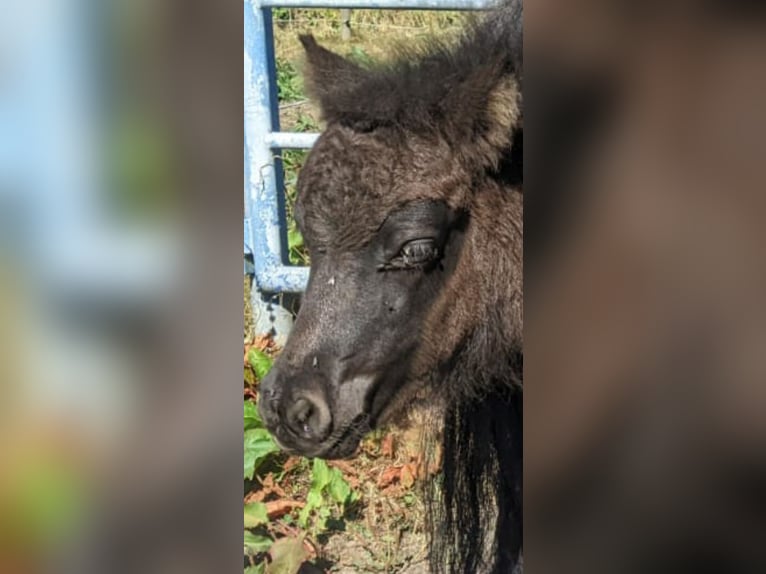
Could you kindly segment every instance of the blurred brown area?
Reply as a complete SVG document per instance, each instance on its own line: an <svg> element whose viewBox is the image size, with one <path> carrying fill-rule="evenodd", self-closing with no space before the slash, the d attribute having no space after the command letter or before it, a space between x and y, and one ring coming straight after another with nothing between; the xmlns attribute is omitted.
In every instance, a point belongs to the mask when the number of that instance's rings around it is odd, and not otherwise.
<svg viewBox="0 0 766 574"><path fill-rule="evenodd" d="M242 89L243 7L236 3L167 0L163 2L119 2L118 10L133 14L136 22L116 63L122 97L130 99L142 114L161 123L177 166L177 179L173 188L175 216L182 219L185 266L166 305L135 325L124 321L123 343L131 348L143 374L139 392L141 405L132 429L102 477L97 507L81 536L53 569L76 573L201 573L235 571L241 568L242 449L241 390L242 205L243 133Z"/></svg>
<svg viewBox="0 0 766 574"><path fill-rule="evenodd" d="M525 565L529 572L766 572L766 176L763 138L766 131L766 23L758 3L720 2L633 2L536 0L525 5L526 236Z"/></svg>

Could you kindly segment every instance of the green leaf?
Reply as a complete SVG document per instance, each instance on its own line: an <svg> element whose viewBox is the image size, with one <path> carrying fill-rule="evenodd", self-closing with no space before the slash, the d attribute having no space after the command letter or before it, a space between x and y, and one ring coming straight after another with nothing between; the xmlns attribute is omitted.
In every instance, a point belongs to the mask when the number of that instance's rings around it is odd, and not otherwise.
<svg viewBox="0 0 766 574"><path fill-rule="evenodd" d="M304 240L302 235L296 226L290 226L288 233L288 245L290 249L301 249L304 245Z"/></svg>
<svg viewBox="0 0 766 574"><path fill-rule="evenodd" d="M266 566L266 574L297 574L302 564L308 556L303 543L304 535L296 537L288 537L282 538L274 542L269 552L272 561Z"/></svg>
<svg viewBox="0 0 766 574"><path fill-rule="evenodd" d="M260 553L268 551L273 546L273 540L265 536L254 534L248 530L244 530L244 553L249 556L254 556Z"/></svg>
<svg viewBox="0 0 766 574"><path fill-rule="evenodd" d="M256 564L248 567L244 569L244 574L264 574L265 565L262 561Z"/></svg>
<svg viewBox="0 0 766 574"><path fill-rule="evenodd" d="M276 75L278 91L278 98L279 102L287 102L299 100L304 97L302 79L295 67L290 61L278 58L276 62Z"/></svg>
<svg viewBox="0 0 766 574"><path fill-rule="evenodd" d="M321 493L329 484L331 480L331 475L330 468L324 460L316 457L313 461L312 480L311 490L316 491Z"/></svg>
<svg viewBox="0 0 766 574"><path fill-rule="evenodd" d="M288 228L287 238L288 240L288 251L290 262L294 264L307 265L309 262L309 257L305 247L304 238L293 221Z"/></svg>
<svg viewBox="0 0 766 574"><path fill-rule="evenodd" d="M307 494L306 503L299 515L298 522L304 528L306 528L308 523L308 519L312 511L316 508L322 507L323 499L321 491L312 489Z"/></svg>
<svg viewBox="0 0 766 574"><path fill-rule="evenodd" d="M333 469L333 475L329 485L329 492L331 497L339 504L345 504L349 499L351 495L351 488L338 469Z"/></svg>
<svg viewBox="0 0 766 574"><path fill-rule="evenodd" d="M244 509L244 528L253 528L269 522L266 506L263 502L254 502L252 503L245 504Z"/></svg>
<svg viewBox="0 0 766 574"><path fill-rule="evenodd" d="M247 358L248 362L255 372L259 381L262 381L271 368L273 363L273 359L259 349L255 348L251 348L248 352Z"/></svg>
<svg viewBox="0 0 766 574"><path fill-rule="evenodd" d="M264 425L258 412L256 404L252 401L246 400L244 403L244 429L247 430L255 428L264 428Z"/></svg>
<svg viewBox="0 0 766 574"><path fill-rule="evenodd" d="M266 429L257 428L244 431L244 478L252 479L255 472L262 462L272 453L279 451L279 447L275 443Z"/></svg>

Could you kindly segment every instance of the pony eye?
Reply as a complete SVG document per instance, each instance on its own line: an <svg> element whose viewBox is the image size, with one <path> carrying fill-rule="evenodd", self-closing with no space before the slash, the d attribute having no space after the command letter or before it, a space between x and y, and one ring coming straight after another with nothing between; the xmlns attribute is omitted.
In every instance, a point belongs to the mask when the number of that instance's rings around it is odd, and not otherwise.
<svg viewBox="0 0 766 574"><path fill-rule="evenodd" d="M433 239L421 239L411 241L407 243L402 247L398 256L406 266L419 266L430 262L436 259L438 255L438 250Z"/></svg>
<svg viewBox="0 0 766 574"><path fill-rule="evenodd" d="M400 249L396 256L377 266L377 271L388 271L416 269L425 267L439 259L439 250L434 239L420 239L406 242Z"/></svg>

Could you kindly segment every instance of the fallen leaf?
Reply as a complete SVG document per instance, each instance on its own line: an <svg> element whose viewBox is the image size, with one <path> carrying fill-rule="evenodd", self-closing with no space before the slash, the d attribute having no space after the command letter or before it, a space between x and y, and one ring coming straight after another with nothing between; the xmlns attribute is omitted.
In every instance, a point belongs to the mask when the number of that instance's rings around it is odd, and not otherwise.
<svg viewBox="0 0 766 574"><path fill-rule="evenodd" d="M348 462L341 460L332 460L327 463L333 467L337 468L343 472L348 475L354 475L358 472Z"/></svg>
<svg viewBox="0 0 766 574"><path fill-rule="evenodd" d="M262 350L267 351L267 350L271 351L275 350L276 346L275 342L271 334L256 336L252 342L252 346L256 347Z"/></svg>
<svg viewBox="0 0 766 574"><path fill-rule="evenodd" d="M283 465L283 470L286 472L291 470L295 467L301 462L301 458L296 456L290 456Z"/></svg>
<svg viewBox="0 0 766 574"><path fill-rule="evenodd" d="M265 335L263 335L254 337L253 340L244 344L245 355L251 349L255 348L260 351L271 353L276 352L276 345L270 333Z"/></svg>
<svg viewBox="0 0 766 574"><path fill-rule="evenodd" d="M247 504L254 502L261 502L265 497L266 493L262 490L257 490L249 493L244 497L244 503Z"/></svg>
<svg viewBox="0 0 766 574"><path fill-rule="evenodd" d="M384 488L400 480L400 478L402 467L400 466L391 466L382 472L378 479L377 484L378 488Z"/></svg>
<svg viewBox="0 0 766 574"><path fill-rule="evenodd" d="M308 556L307 552L304 545L304 534L297 537L288 537L277 540L271 547L269 551L271 561L266 567L266 574L298 574L301 565Z"/></svg>
<svg viewBox="0 0 766 574"><path fill-rule="evenodd" d="M273 473L269 472L261 481L261 488L265 493L265 495L272 494L276 494L279 498L284 498L287 496L284 490L280 484L274 482L274 478Z"/></svg>
<svg viewBox="0 0 766 574"><path fill-rule="evenodd" d="M281 517L295 509L303 508L306 503L297 500L281 499L268 502L265 505L267 514L270 521Z"/></svg>

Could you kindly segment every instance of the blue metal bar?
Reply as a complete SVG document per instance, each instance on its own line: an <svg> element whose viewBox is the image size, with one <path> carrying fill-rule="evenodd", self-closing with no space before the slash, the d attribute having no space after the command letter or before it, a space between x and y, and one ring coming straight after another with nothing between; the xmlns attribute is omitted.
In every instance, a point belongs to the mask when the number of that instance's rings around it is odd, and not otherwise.
<svg viewBox="0 0 766 574"><path fill-rule="evenodd" d="M260 0L261 7L311 8L366 9L409 9L432 10L463 10L486 9L497 3L486 0L372 0L368 1L360 0Z"/></svg>
<svg viewBox="0 0 766 574"><path fill-rule="evenodd" d="M261 292L301 292L306 286L309 268L286 265L286 249L283 228L280 224L284 219L284 208L280 203L278 189L281 182L281 166L275 164L269 142L272 133L278 130L278 112L274 82L270 81L275 76L271 11L267 8L262 8L260 0L247 0L245 6L244 96L245 100L245 217L249 223L251 243L245 247L252 253L254 276L257 288Z"/></svg>
<svg viewBox="0 0 766 574"><path fill-rule="evenodd" d="M266 140L266 145L273 149L278 148L308 149L313 146L320 134L316 133L302 133L280 132L274 132L267 135Z"/></svg>

